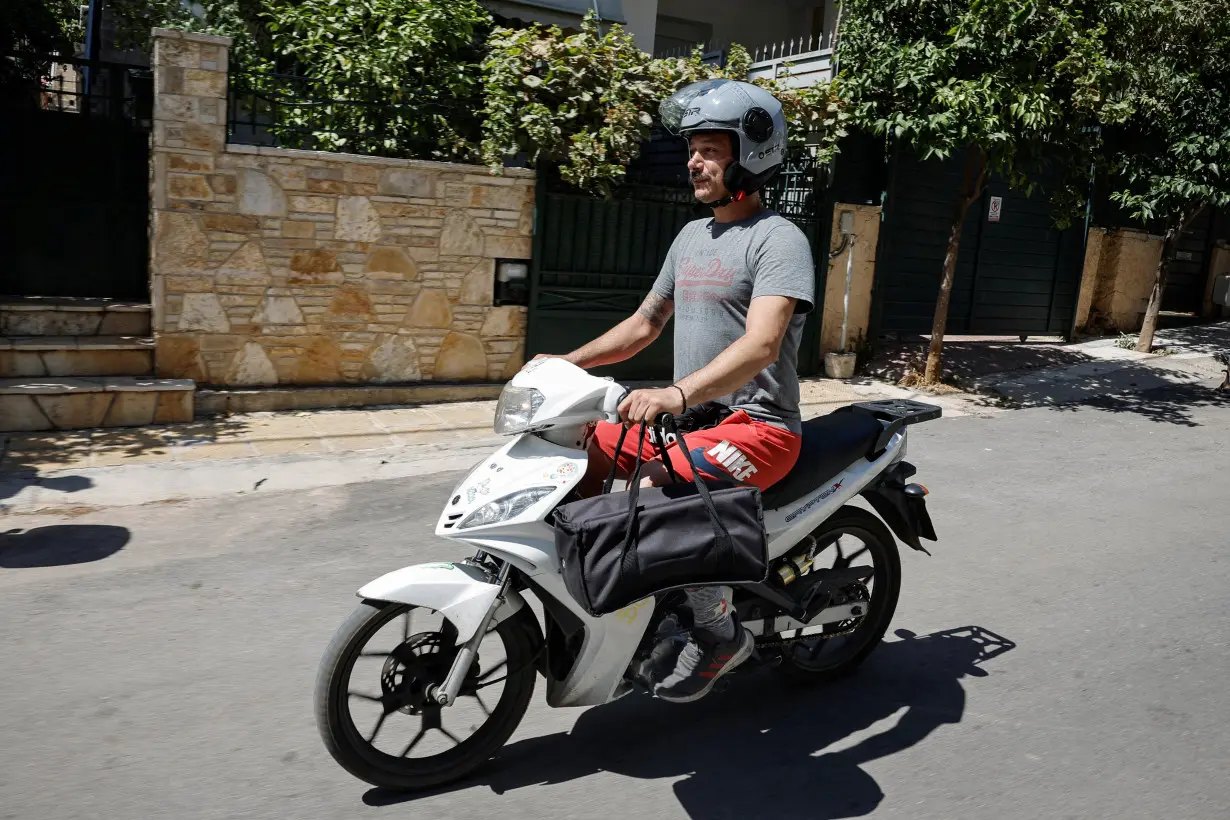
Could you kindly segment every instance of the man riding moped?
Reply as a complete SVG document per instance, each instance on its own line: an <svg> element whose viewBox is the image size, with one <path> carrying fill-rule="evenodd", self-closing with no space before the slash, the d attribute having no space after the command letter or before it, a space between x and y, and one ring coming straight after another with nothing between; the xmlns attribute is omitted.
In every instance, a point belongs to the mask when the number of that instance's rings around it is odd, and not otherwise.
<svg viewBox="0 0 1230 820"><path fill-rule="evenodd" d="M753 85L732 80L708 80L683 88L660 106L666 128L688 140L688 169L697 200L713 209L713 217L689 222L674 240L659 275L637 312L603 335L561 358L586 369L627 360L656 340L667 321L674 315L674 381L668 388L633 390L618 407L624 424L652 423L663 413L679 414L696 429L687 440L701 478L740 482L766 489L786 476L798 458L801 441L797 356L805 318L814 305L814 267L808 240L797 226L764 206L759 192L783 163L787 133L782 106L771 94ZM661 699L678 702L695 701L708 693L718 679L751 656L753 639L730 608L728 588L710 587L685 590L695 625L686 642L660 659L654 692ZM634 468L636 452L617 451L621 425L600 422L589 448L589 467L579 492L594 495L617 458L617 474L626 478ZM671 482L670 472L660 458L645 463L642 486L658 486ZM673 442L665 442L663 453L682 480L692 479L692 468Z"/></svg>

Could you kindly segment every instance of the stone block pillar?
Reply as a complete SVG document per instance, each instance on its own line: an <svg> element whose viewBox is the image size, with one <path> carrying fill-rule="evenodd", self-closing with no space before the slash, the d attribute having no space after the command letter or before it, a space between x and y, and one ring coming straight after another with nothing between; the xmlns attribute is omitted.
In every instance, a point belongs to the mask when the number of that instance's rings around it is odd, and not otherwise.
<svg viewBox="0 0 1230 820"><path fill-rule="evenodd" d="M1074 319L1073 328L1076 335L1081 335L1088 332L1094 307L1094 297L1097 292L1102 264L1103 249L1108 229L1097 227L1090 227L1086 236L1086 246L1081 279Z"/></svg>
<svg viewBox="0 0 1230 820"><path fill-rule="evenodd" d="M152 228L155 239L151 244L152 327L156 336L165 328L166 312L164 273L173 270L202 272L206 265L206 240L199 232L182 229L192 223L176 220L172 210L205 211L210 203L234 198L213 190L211 182L216 156L224 150L226 140L227 104L227 78L230 38L158 28L153 31L154 102L151 186ZM160 343L156 356L162 359L167 352ZM159 373L169 368L158 366Z"/></svg>
<svg viewBox="0 0 1230 820"><path fill-rule="evenodd" d="M1140 329L1162 251L1162 237L1135 230L1090 228L1074 326L1077 335L1107 332L1134 332Z"/></svg>

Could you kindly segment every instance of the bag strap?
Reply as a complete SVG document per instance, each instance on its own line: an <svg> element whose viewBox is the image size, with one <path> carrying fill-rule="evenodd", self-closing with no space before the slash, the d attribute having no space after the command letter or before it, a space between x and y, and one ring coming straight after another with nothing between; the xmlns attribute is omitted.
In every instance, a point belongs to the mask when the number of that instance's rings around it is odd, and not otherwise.
<svg viewBox="0 0 1230 820"><path fill-rule="evenodd" d="M707 511L716 540L720 542L724 541L729 548L733 549L733 541L728 531L720 519L712 500L709 489L706 484L700 476L683 436L673 416L667 415L664 420L663 426L671 429L677 440L676 445L682 452L692 472L693 480L702 498L702 502Z"/></svg>
<svg viewBox="0 0 1230 820"><path fill-rule="evenodd" d="M673 483L681 483L681 479L674 467L666 452L666 444L659 439L665 436L666 431L664 426L657 426L656 431L659 435L655 435L652 439L659 458L663 463Z"/></svg>
<svg viewBox="0 0 1230 820"><path fill-rule="evenodd" d="M636 556L639 513L637 502L639 498L641 468L643 464L643 451L646 434L646 424L642 421L638 439L636 467L629 479L627 494L629 498L629 506L624 543L621 549L620 570L621 580L626 574L638 571Z"/></svg>
<svg viewBox="0 0 1230 820"><path fill-rule="evenodd" d="M619 459L629 428L626 426L621 426L621 431L613 457L611 467L602 489L602 494L610 494L617 474Z"/></svg>

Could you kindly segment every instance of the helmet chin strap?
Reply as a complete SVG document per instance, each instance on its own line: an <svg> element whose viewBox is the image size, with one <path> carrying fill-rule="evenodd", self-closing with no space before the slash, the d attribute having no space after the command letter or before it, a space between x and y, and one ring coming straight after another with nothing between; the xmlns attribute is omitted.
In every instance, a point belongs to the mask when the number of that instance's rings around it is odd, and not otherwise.
<svg viewBox="0 0 1230 820"><path fill-rule="evenodd" d="M723 207L742 200L746 197L746 192L740 192L735 195L728 195L712 202L702 202L702 204L715 209Z"/></svg>

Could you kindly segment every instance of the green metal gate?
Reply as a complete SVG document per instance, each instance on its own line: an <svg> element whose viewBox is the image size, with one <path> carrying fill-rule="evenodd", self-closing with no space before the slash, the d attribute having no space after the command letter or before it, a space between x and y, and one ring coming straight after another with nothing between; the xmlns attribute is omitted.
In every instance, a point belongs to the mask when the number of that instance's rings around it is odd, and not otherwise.
<svg viewBox="0 0 1230 820"><path fill-rule="evenodd" d="M526 346L527 354L567 352L595 338L635 312L658 275L671 243L688 221L709 216L710 210L696 204L684 169L687 159L681 142L655 138L629 174L630 183L619 188L609 200L577 193L550 171L539 174ZM822 217L823 193L817 184L817 170L810 157L795 155L765 195L766 203L800 226L812 241L818 267L823 264L819 238L826 235L827 222ZM672 376L673 326L671 322L653 344L629 361L597 369L595 373L621 379L666 379ZM819 304L806 324L800 352L800 373L814 373L819 365L815 342ZM823 283L819 283L817 299L823 296Z"/></svg>
<svg viewBox="0 0 1230 820"><path fill-rule="evenodd" d="M964 225L946 332L955 335L1067 335L1070 331L1083 263L1083 223L1062 231L1054 227L1045 195L1037 191L1031 198L1010 189L1004 181L993 179L983 197L971 206ZM922 161L903 153L895 157L879 247L875 291L877 332L930 333L954 202L960 188L964 153L948 161ZM997 197L998 220L992 212L992 199Z"/></svg>
<svg viewBox="0 0 1230 820"><path fill-rule="evenodd" d="M574 349L604 333L635 312L657 276L674 237L695 214L686 203L669 201L672 191L649 189L621 192L621 199L604 200L560 189L540 176L531 274L527 336L527 357L541 352L564 353ZM652 345L633 359L595 371L618 379L671 377L673 322Z"/></svg>
<svg viewBox="0 0 1230 820"><path fill-rule="evenodd" d="M1197 216L1177 241L1173 256L1168 267L1166 288L1163 294L1161 309L1181 313L1199 313L1202 309L1206 284L1207 268L1213 240L1214 210L1208 207Z"/></svg>
<svg viewBox="0 0 1230 820"><path fill-rule="evenodd" d="M0 250L0 295L101 297L148 300L149 133L152 111L152 76L147 68L63 57L0 57L29 64L24 76L0 90L0 153L7 161L0 178Z"/></svg>

